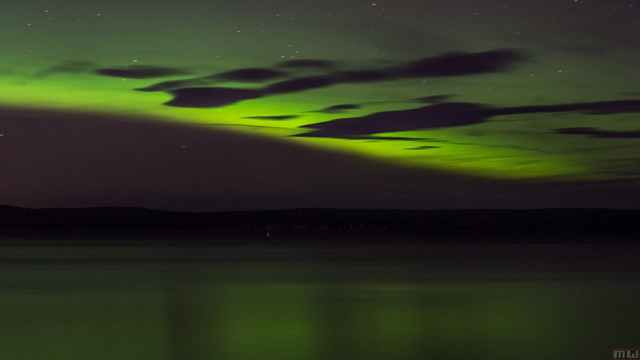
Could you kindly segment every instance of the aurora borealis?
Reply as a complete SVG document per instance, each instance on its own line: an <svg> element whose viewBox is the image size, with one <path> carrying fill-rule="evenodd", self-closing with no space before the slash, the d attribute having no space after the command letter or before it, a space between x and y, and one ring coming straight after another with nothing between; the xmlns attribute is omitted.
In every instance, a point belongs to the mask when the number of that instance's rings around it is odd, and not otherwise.
<svg viewBox="0 0 640 360"><path fill-rule="evenodd" d="M636 211L640 199L640 1L631 0L6 0L0 2L0 211L0 340L1 357L12 360L379 359L604 359L616 349L638 349L640 294Z"/></svg>
<svg viewBox="0 0 640 360"><path fill-rule="evenodd" d="M3 164L0 203L32 207L125 205L181 210L227 210L296 207L387 207L410 208L512 207L635 207L640 196L640 77L636 68L640 58L640 7L632 1L545 0L516 3L509 1L324 1L190 1L33 1L4 4L0 16L0 150Z"/></svg>

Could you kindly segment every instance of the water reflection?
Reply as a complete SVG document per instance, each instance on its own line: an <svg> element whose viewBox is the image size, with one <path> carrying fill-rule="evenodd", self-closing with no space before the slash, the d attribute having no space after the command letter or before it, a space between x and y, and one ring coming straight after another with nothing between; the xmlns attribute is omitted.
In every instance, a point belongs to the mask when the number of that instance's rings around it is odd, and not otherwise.
<svg viewBox="0 0 640 360"><path fill-rule="evenodd" d="M638 266L618 255L637 253L634 246L605 247L598 245L576 248L569 261L551 257L537 269L531 265L545 253L541 247L477 246L459 248L461 254L473 250L477 258L455 266L454 247L423 247L404 257L373 255L342 247L288 247L272 248L223 246L200 248L130 247L107 248L79 247L1 248L0 345L6 359L420 359L570 358L605 359L613 348L638 348L640 290L638 290ZM489 254L511 252L514 257L530 259L511 264ZM442 261L429 265L423 261L435 252ZM342 250L343 259L327 258L326 254Z"/></svg>

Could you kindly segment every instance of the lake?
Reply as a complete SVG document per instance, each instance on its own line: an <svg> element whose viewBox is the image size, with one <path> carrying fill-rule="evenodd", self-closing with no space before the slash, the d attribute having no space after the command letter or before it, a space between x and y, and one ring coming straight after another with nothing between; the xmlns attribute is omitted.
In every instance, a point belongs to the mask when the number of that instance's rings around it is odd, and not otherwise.
<svg viewBox="0 0 640 360"><path fill-rule="evenodd" d="M167 359L509 359L607 359L614 348L638 348L640 329L638 244L427 244L402 239L368 242L362 239L356 242L338 238L276 241L270 240L163 241L84 239L56 242L39 239L5 238L0 250L0 348L5 359Z"/></svg>

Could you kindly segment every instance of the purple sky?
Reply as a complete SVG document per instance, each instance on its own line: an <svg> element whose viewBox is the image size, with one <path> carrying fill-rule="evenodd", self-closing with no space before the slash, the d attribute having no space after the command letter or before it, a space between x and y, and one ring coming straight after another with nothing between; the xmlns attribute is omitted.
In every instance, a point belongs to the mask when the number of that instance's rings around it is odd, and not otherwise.
<svg viewBox="0 0 640 360"><path fill-rule="evenodd" d="M74 114L3 110L0 117L3 135L0 144L0 204L30 207L134 206L164 210L207 211L274 209L306 207L387 208L525 208L548 207L600 207L633 208L640 204L640 186L632 182L530 185L514 182L481 180L395 166L353 156L297 147L275 141L222 131L215 127L207 129L153 123L144 119L105 117Z"/></svg>

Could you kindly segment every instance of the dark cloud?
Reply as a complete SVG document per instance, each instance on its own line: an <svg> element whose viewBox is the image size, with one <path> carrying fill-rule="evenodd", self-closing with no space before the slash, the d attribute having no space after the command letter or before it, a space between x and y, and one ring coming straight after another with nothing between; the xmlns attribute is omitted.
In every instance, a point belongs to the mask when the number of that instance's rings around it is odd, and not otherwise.
<svg viewBox="0 0 640 360"><path fill-rule="evenodd" d="M198 81L199 77L194 79L179 80L171 81L167 81L159 83L143 88L139 88L134 90L146 92L165 91L169 91L185 87L190 87L202 85L207 85L211 83L211 81Z"/></svg>
<svg viewBox="0 0 640 360"><path fill-rule="evenodd" d="M640 100L627 100L623 101L614 101L564 104L539 106L530 106L499 108L493 108L488 105L465 103L442 103L409 110L391 111L375 113L361 117L335 119L330 121L302 126L314 130L308 133L297 135L307 137L357 138L361 140L363 136L381 133L407 131L421 129L463 126L481 123L494 116L536 113L571 112L587 113L593 115L600 115L635 112L640 112ZM594 132L589 130L589 135L632 138L636 136L636 132ZM585 136L585 128L580 128L581 134Z"/></svg>
<svg viewBox="0 0 640 360"><path fill-rule="evenodd" d="M626 139L640 139L640 131L615 131L599 130L594 128L586 127L574 127L572 128L568 128L554 129L553 131L558 134L577 135L585 135L590 136L595 138Z"/></svg>
<svg viewBox="0 0 640 360"><path fill-rule="evenodd" d="M285 76L285 73L275 70L260 68L244 68L220 73L208 76L179 80L161 82L144 88L140 88L135 90L148 92L161 91L170 91L185 87L207 86L214 83L225 82L245 82L252 83L261 82Z"/></svg>
<svg viewBox="0 0 640 360"><path fill-rule="evenodd" d="M267 94L275 94L292 93L315 89L326 87L334 84L337 82L330 76L312 76L308 77L304 77L278 82L271 84L265 87L263 91Z"/></svg>
<svg viewBox="0 0 640 360"><path fill-rule="evenodd" d="M517 114L538 113L577 112L595 115L602 115L626 113L640 112L640 100L622 100L620 101L606 101L598 102L574 103L553 105L531 106L512 107L492 110L491 116Z"/></svg>
<svg viewBox="0 0 640 360"><path fill-rule="evenodd" d="M245 119L249 119L268 120L288 120L297 118L301 117L298 115L281 115L277 116L258 116L244 117Z"/></svg>
<svg viewBox="0 0 640 360"><path fill-rule="evenodd" d="M436 138L419 138L411 137L389 136L362 136L364 137L360 137L360 139L367 139L375 141L376 140L383 140L406 141L412 141L433 142L440 142L438 143L450 142L448 141Z"/></svg>
<svg viewBox="0 0 640 360"><path fill-rule="evenodd" d="M95 73L100 75L113 77L137 79L143 79L182 75L186 73L178 69L163 67L159 67L139 65L133 65L120 68L108 68L95 70Z"/></svg>
<svg viewBox="0 0 640 360"><path fill-rule="evenodd" d="M189 107L200 108L219 107L235 103L244 100L259 98L261 93L254 90L218 87L205 87L201 88L183 88L171 91L169 92L175 97L170 101L165 103L165 105L179 107Z"/></svg>
<svg viewBox="0 0 640 360"><path fill-rule="evenodd" d="M508 70L510 66L517 62L525 59L524 55L517 51L505 49L493 51L473 53L454 53L446 54L441 56L422 59L397 68L397 77L405 78L420 77L441 77L456 76L502 72Z"/></svg>
<svg viewBox="0 0 640 360"><path fill-rule="evenodd" d="M231 104L240 100L252 99L264 96L293 93L322 88L343 83L355 83L389 81L417 77L466 75L479 73L504 71L511 64L524 58L521 54L511 50L498 50L494 51L467 54L463 53L448 54L438 57L423 59L403 65L381 69L330 71L323 75L306 76L275 82L265 86L260 90L220 90L221 88L204 87L217 82L262 82L287 76L286 72L265 68L242 68L208 76L189 79L162 82L143 88L135 89L139 91L167 91L177 98L165 104L173 106L194 107L216 107ZM139 67L120 69L100 69L95 72L108 76L135 78L145 78L180 74L177 70L167 68ZM319 68L327 70L332 68L333 63L321 60L293 60L277 64L281 68ZM417 99L424 103L440 103L448 99L451 95L440 95ZM332 112L345 109L328 109L327 111ZM186 94L196 101L186 100ZM199 89L218 89L216 90L192 90ZM222 101L211 100L219 97Z"/></svg>
<svg viewBox="0 0 640 360"><path fill-rule="evenodd" d="M350 138L381 133L407 131L419 129L460 126L475 124L485 121L488 113L487 108L481 105L466 103L444 103L407 110L380 112L361 117L337 119L320 123L306 125L302 127L313 129L315 131L297 136L314 137Z"/></svg>
<svg viewBox="0 0 640 360"><path fill-rule="evenodd" d="M624 113L629 113L640 112L640 101L632 100L627 101L601 102L589 103L590 105L586 112L590 114L599 115L617 114Z"/></svg>
<svg viewBox="0 0 640 360"><path fill-rule="evenodd" d="M410 148L406 148L406 150L418 150L431 149L440 148L440 146L417 146L419 147Z"/></svg>
<svg viewBox="0 0 640 360"><path fill-rule="evenodd" d="M303 77L272 84L264 90L268 93L278 93L304 91L342 83L355 83L388 81L419 77L457 76L506 71L513 64L526 58L519 52L506 49L486 52L472 53L457 53L447 54L437 57L426 58L403 65L379 69L338 71L321 76ZM443 102L443 97L438 100Z"/></svg>
<svg viewBox="0 0 640 360"><path fill-rule="evenodd" d="M359 109L361 106L357 104L343 104L339 105L336 105L327 107L313 112L324 113L341 113L347 110Z"/></svg>
<svg viewBox="0 0 640 360"><path fill-rule="evenodd" d="M458 76L488 73L493 73L507 71L513 64L526 58L521 52L506 49L493 51L474 53L451 53L436 57L426 58L395 67L377 69L338 71L329 75L335 83L354 83L387 81L419 77L431 77Z"/></svg>
<svg viewBox="0 0 640 360"><path fill-rule="evenodd" d="M399 141L409 141L413 142L417 141L426 142L440 142L438 143L450 142L441 139L433 138L420 138L412 137L390 136L358 136L357 139L362 140L368 140L371 142L386 140Z"/></svg>

